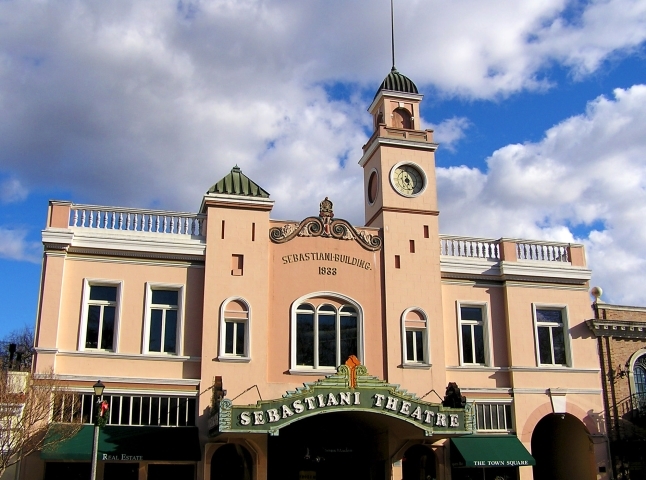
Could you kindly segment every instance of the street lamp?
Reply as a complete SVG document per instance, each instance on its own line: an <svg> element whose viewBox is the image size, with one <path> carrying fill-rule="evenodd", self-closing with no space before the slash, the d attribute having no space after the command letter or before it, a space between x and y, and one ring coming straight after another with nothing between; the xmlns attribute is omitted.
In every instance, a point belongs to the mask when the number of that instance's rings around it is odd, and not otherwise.
<svg viewBox="0 0 646 480"><path fill-rule="evenodd" d="M96 414L94 420L94 426L93 445L91 463L91 480L96 480L96 471L98 452L99 428L99 417L102 413L101 408L103 392L106 386L99 379L96 384L93 385L94 393L97 398L96 403Z"/></svg>

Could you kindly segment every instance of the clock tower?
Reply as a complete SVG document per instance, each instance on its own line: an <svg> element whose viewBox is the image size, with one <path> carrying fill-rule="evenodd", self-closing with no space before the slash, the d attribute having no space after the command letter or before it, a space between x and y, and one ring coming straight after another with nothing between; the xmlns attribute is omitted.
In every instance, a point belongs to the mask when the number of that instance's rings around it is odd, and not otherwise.
<svg viewBox="0 0 646 480"><path fill-rule="evenodd" d="M403 368L417 368L416 381L442 392L445 385L444 356L437 198L435 172L435 152L438 146L433 140L433 130L421 130L420 103L422 98L413 82L393 68L379 88L368 110L373 118L374 132L363 148L363 155L359 163L364 169L365 226L382 228L384 241L383 254L384 273L382 278L387 346L388 381L406 383ZM412 364L405 357L403 346L406 341L407 312L412 310L425 318L420 320L424 325L425 358ZM392 367L397 356L402 358L400 368ZM402 385L409 389L413 385Z"/></svg>

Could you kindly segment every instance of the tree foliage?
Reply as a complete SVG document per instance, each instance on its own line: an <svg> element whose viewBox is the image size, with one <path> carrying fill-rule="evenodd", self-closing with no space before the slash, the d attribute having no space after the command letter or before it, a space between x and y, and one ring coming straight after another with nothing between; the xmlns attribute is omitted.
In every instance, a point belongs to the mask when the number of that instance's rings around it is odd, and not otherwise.
<svg viewBox="0 0 646 480"><path fill-rule="evenodd" d="M0 478L8 467L34 452L72 438L81 428L80 420L74 423L51 423L52 416L56 417L56 408L63 403L55 399L64 397L73 399L78 397L69 393L61 382L51 373L34 374L22 371L10 371L3 369L0 373ZM77 410L78 406L67 405L66 408Z"/></svg>
<svg viewBox="0 0 646 480"><path fill-rule="evenodd" d="M31 369L34 347L34 337L33 328L25 327L13 331L0 341L0 368L7 370L28 371Z"/></svg>

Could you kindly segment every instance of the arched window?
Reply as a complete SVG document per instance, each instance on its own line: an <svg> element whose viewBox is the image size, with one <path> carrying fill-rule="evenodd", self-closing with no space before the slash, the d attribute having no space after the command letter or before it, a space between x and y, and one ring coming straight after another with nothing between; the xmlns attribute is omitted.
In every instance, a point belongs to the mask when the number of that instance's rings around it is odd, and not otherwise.
<svg viewBox="0 0 646 480"><path fill-rule="evenodd" d="M393 111L392 117L393 119L393 127L397 128L410 129L412 128L412 119L411 115L409 111L403 108L398 108Z"/></svg>
<svg viewBox="0 0 646 480"><path fill-rule="evenodd" d="M642 404L646 404L646 353L638 357L635 361L632 369L633 373L634 387L634 392L639 398Z"/></svg>
<svg viewBox="0 0 646 480"><path fill-rule="evenodd" d="M250 358L250 308L246 301L240 298L231 298L224 301L221 308L220 317L219 361L248 361Z"/></svg>
<svg viewBox="0 0 646 480"><path fill-rule="evenodd" d="M344 298L331 297L306 298L297 300L293 305L292 318L292 369L299 370L333 370L338 366L344 363L350 355L355 355L362 361L361 330L361 315L360 308L356 303Z"/></svg>
<svg viewBox="0 0 646 480"><path fill-rule="evenodd" d="M426 366L430 364L428 322L425 312L418 308L409 308L402 313L402 361L404 366L410 366L421 365Z"/></svg>

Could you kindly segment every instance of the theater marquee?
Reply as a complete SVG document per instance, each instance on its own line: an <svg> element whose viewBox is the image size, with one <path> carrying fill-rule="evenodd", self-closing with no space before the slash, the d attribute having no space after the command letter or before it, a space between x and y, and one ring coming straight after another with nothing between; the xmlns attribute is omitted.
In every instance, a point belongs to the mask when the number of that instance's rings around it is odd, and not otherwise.
<svg viewBox="0 0 646 480"><path fill-rule="evenodd" d="M277 436L280 429L296 421L318 414L347 411L367 412L394 417L412 424L424 430L427 436L440 433L462 434L473 433L473 425L470 404L465 408L453 408L427 402L373 376L368 375L365 366L351 364L339 366L337 373L313 383L304 384L304 387L287 393L280 399L260 401L255 405L233 405L230 400L224 399L220 402L218 419L213 418L211 433L215 435L226 432L268 433Z"/></svg>

